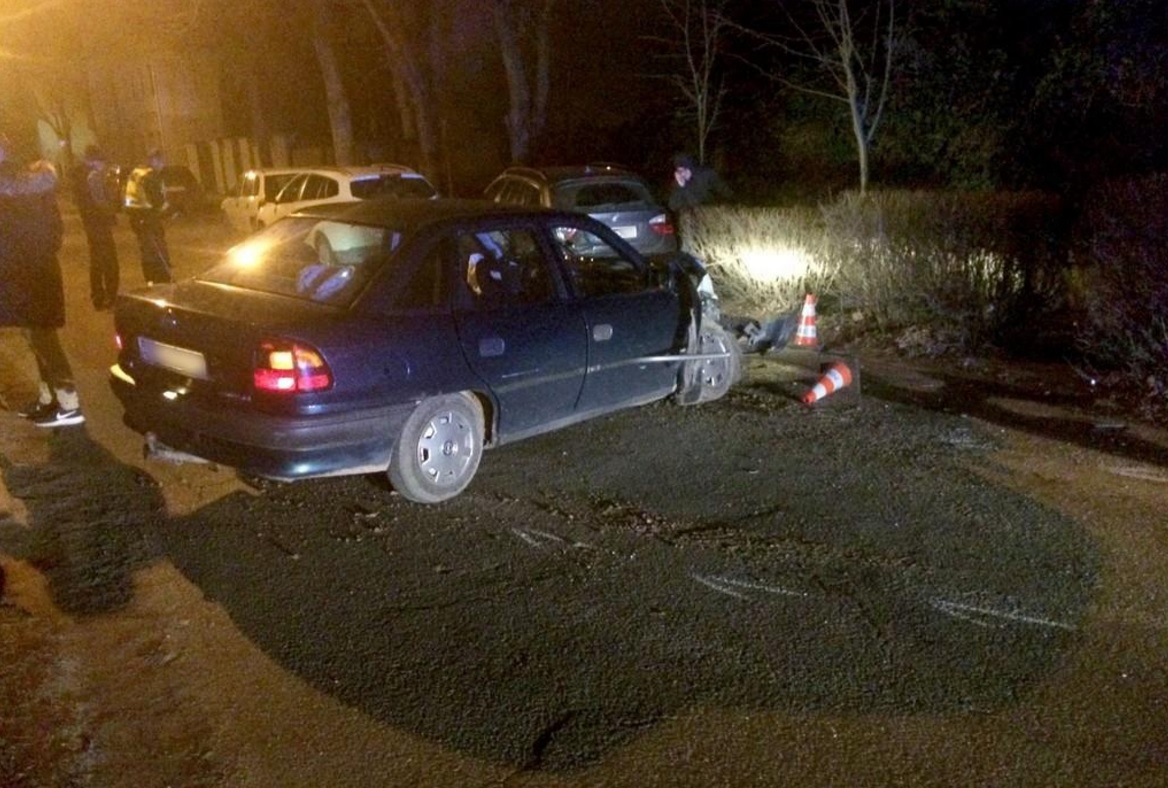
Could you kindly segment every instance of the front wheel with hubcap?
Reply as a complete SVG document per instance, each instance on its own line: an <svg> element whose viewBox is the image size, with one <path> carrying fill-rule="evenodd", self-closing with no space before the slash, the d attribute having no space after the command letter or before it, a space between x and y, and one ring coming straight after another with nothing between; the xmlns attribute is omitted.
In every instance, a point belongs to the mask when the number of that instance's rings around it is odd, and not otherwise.
<svg viewBox="0 0 1168 788"><path fill-rule="evenodd" d="M741 351L737 343L721 325L707 320L696 332L691 329L688 353L706 357L688 362L683 365L680 389L675 399L680 404L696 404L712 401L722 397L742 378L742 364Z"/></svg>
<svg viewBox="0 0 1168 788"><path fill-rule="evenodd" d="M483 451L484 431L484 415L480 404L472 395L461 393L427 399L418 405L405 423L395 447L388 471L390 483L404 498L419 503L437 503L455 497L467 487L477 471Z"/></svg>

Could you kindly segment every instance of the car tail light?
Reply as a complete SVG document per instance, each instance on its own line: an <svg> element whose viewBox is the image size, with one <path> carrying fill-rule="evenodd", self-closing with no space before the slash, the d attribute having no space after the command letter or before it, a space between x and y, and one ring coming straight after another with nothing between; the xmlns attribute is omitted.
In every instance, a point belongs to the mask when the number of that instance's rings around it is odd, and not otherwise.
<svg viewBox="0 0 1168 788"><path fill-rule="evenodd" d="M667 236L675 234L675 228L669 218L666 214L660 214L650 219L649 224L651 231L658 235Z"/></svg>
<svg viewBox="0 0 1168 788"><path fill-rule="evenodd" d="M333 383L332 373L318 351L306 345L288 341L263 341L257 351L254 372L254 385L258 390L286 393L318 391L330 388Z"/></svg>

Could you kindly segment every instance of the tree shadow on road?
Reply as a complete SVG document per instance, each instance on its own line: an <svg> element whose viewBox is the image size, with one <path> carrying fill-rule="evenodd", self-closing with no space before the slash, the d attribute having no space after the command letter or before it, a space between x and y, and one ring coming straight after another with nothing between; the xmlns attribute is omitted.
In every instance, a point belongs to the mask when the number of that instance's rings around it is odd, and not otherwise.
<svg viewBox="0 0 1168 788"><path fill-rule="evenodd" d="M1018 384L950 373L929 373L940 385L923 388L904 385L893 376L870 369L864 369L864 395L881 400L944 413L965 415L996 425L1138 462L1168 467L1168 445L1156 443L1139 436L1126 418L1096 412L1092 407L1094 396L1057 385Z"/></svg>

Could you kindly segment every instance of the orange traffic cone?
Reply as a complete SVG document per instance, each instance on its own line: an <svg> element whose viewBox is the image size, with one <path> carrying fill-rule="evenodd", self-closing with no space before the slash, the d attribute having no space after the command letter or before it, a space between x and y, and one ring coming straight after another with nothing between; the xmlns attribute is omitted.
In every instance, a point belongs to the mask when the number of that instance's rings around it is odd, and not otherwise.
<svg viewBox="0 0 1168 788"><path fill-rule="evenodd" d="M850 368L842 362L837 361L830 366L816 385L803 396L802 402L809 405L814 403L852 383L852 374Z"/></svg>
<svg viewBox="0 0 1168 788"><path fill-rule="evenodd" d="M802 309L793 345L799 347L814 347L818 346L816 323L816 296L807 293Z"/></svg>

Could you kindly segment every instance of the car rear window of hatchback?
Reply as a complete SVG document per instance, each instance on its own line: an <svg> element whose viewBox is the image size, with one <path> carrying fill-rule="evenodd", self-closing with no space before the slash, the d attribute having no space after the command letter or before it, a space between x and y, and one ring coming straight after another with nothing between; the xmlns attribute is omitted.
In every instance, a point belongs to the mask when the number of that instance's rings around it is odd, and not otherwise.
<svg viewBox="0 0 1168 788"><path fill-rule="evenodd" d="M404 236L402 232L391 228L309 217L291 217L278 222L228 250L221 261L198 277L200 281L234 286L331 305L348 306L374 274L389 262L400 247Z"/></svg>
<svg viewBox="0 0 1168 788"><path fill-rule="evenodd" d="M651 197L647 190L639 184L626 182L606 182L581 184L566 190L564 195L569 209L589 211L601 208L614 208L618 206L642 205L651 202Z"/></svg>
<svg viewBox="0 0 1168 788"><path fill-rule="evenodd" d="M350 187L352 196L359 199L369 199L379 197L391 197L429 199L435 195L435 191L429 182L419 175L410 173L400 174L394 173L354 179Z"/></svg>

